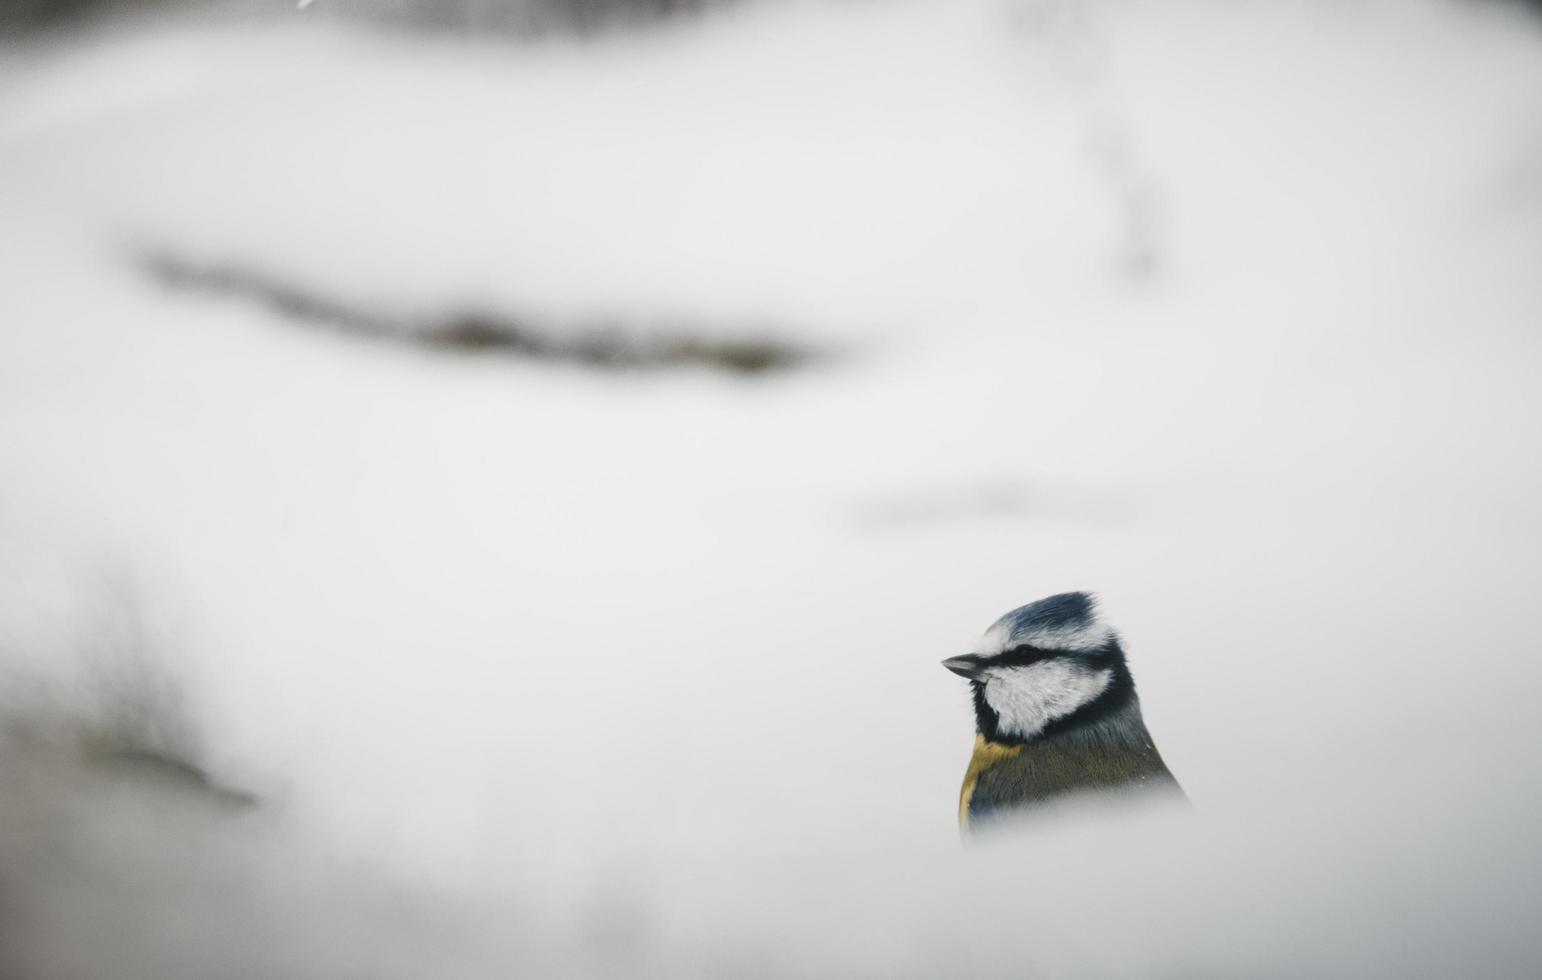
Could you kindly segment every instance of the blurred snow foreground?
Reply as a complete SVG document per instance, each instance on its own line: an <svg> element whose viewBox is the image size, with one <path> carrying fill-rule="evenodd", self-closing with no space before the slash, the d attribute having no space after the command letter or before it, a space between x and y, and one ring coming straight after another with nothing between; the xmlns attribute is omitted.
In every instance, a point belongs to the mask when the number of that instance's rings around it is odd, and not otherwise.
<svg viewBox="0 0 1542 980"><path fill-rule="evenodd" d="M1538 621L1542 264L1542 32L1514 6L1390 1L1350 5L1054 2L751 6L579 44L477 44L370 35L310 17L214 24L172 18L0 49L0 707L0 972L19 977L949 976L1524 976L1542 971ZM960 852L953 819L971 725L965 687L938 667L1005 608L1073 587L1098 589L1127 642L1152 729L1197 806L1192 815L1077 812Z"/></svg>

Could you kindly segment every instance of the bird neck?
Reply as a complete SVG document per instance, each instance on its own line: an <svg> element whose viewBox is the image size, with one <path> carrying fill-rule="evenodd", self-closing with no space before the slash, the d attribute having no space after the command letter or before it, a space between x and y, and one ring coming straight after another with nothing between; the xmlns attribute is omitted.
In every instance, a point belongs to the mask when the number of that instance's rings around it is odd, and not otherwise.
<svg viewBox="0 0 1542 980"><path fill-rule="evenodd" d="M1010 742L998 741L978 733L960 797L960 823L969 831L980 814L975 803L976 791L985 780L989 797L998 798L1005 794L1014 807L1077 793L1160 787L1182 793L1156 749L1141 716L1137 700L1085 724L1029 740ZM991 802L986 809L996 809L1001 803Z"/></svg>

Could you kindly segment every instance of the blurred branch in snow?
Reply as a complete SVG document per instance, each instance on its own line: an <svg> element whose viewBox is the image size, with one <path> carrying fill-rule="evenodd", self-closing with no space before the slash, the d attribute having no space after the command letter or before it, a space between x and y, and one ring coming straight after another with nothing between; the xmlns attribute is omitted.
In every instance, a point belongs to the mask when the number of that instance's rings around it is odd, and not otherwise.
<svg viewBox="0 0 1542 980"><path fill-rule="evenodd" d="M330 326L352 335L412 341L430 348L467 353L502 353L529 359L581 365L605 370L706 368L736 375L772 374L799 368L824 354L768 336L753 338L720 336L684 325L639 329L630 324L606 323L562 329L536 327L517 316L485 312L461 312L424 320L364 310L280 281L253 270L232 267L196 265L161 253L152 253L143 260L149 274L168 288L243 299L263 305L287 319Z"/></svg>
<svg viewBox="0 0 1542 980"><path fill-rule="evenodd" d="M289 9L312 10L346 21L392 25L412 30L480 35L530 36L569 33L585 34L605 30L643 27L654 22L697 12L712 4L711 0L330 0L320 5L311 0L295 0L293 9L271 0L217 0L213 3L188 0L7 0L0 4L0 37L66 29L112 18L165 9L175 16L196 17L229 14L242 18L287 15Z"/></svg>
<svg viewBox="0 0 1542 980"><path fill-rule="evenodd" d="M84 19L98 15L112 15L131 14L157 7L172 6L172 0L5 0L0 6L0 37L20 36L39 31L50 31L66 27Z"/></svg>
<svg viewBox="0 0 1542 980"><path fill-rule="evenodd" d="M417 30L466 34L526 36L559 33L587 33L615 28L639 27L683 14L697 12L711 4L709 0L328 0L314 8L347 20L395 24ZM315 0L296 0L300 10L313 6Z"/></svg>
<svg viewBox="0 0 1542 980"><path fill-rule="evenodd" d="M0 736L8 753L20 746L47 747L47 754L66 757L109 776L180 794L190 794L221 805L242 808L255 804L252 794L219 785L198 762L202 754L190 708L164 657L164 641L148 623L134 584L122 576L108 576L95 595L83 598L73 636L62 639L66 646L54 656L27 656L28 651L0 650L6 675L0 710Z"/></svg>
<svg viewBox="0 0 1542 980"><path fill-rule="evenodd" d="M1144 279L1160 273L1165 232L1162 189L1141 160L1133 135L1133 126L1114 73L1108 41L1094 19L1090 0L1019 0L1011 10L1014 26L1033 54L1032 64L1044 63L1066 88L1079 125L1084 152L1113 200L1121 232L1115 261L1121 273L1131 279Z"/></svg>

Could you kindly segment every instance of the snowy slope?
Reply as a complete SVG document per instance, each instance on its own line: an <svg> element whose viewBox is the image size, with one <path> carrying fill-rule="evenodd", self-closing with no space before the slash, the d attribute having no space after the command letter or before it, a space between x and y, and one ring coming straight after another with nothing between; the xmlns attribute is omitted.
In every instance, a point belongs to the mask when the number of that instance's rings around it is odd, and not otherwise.
<svg viewBox="0 0 1542 980"><path fill-rule="evenodd" d="M966 3L759 7L586 45L478 46L356 34L300 19L221 30L171 21L9 54L0 114L0 638L17 718L100 727L116 709L102 679L141 672L176 705L179 744L216 780L264 801L240 821L196 818L169 844L151 801L91 808L101 775L13 777L74 813L89 886L13 869L42 910L27 953L63 975L110 956L125 975L200 975L233 957L257 975L477 976L516 965L546 975L1193 975L1522 975L1542 960L1530 929L1541 862L1529 819L1542 787L1531 718L1537 685L1538 322L1542 281L1542 32L1506 6L1371 4ZM970 724L964 689L936 665L1012 605L1065 588L1096 588L1127 638L1152 730L1199 809L1192 819L1088 817L961 857L952 822ZM599 325L622 346L674 331L704 340L771 339L809 353L809 364L746 378L701 364L632 370L398 342L469 312L561 340ZM384 339L274 305L274 286L400 333ZM174 257L193 281L158 279L146 256Z"/></svg>

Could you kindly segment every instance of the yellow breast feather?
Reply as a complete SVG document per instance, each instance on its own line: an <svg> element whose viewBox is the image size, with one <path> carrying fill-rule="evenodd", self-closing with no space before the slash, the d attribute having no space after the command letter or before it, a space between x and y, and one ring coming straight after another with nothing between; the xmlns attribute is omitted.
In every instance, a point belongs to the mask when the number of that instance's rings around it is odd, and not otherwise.
<svg viewBox="0 0 1542 980"><path fill-rule="evenodd" d="M967 830L969 825L968 815L970 802L974 793L981 773L1002 761L1015 757L1021 753L1022 745L1007 745L986 740L983 735L977 733L971 758L965 776L961 791L959 809L960 828Z"/></svg>

